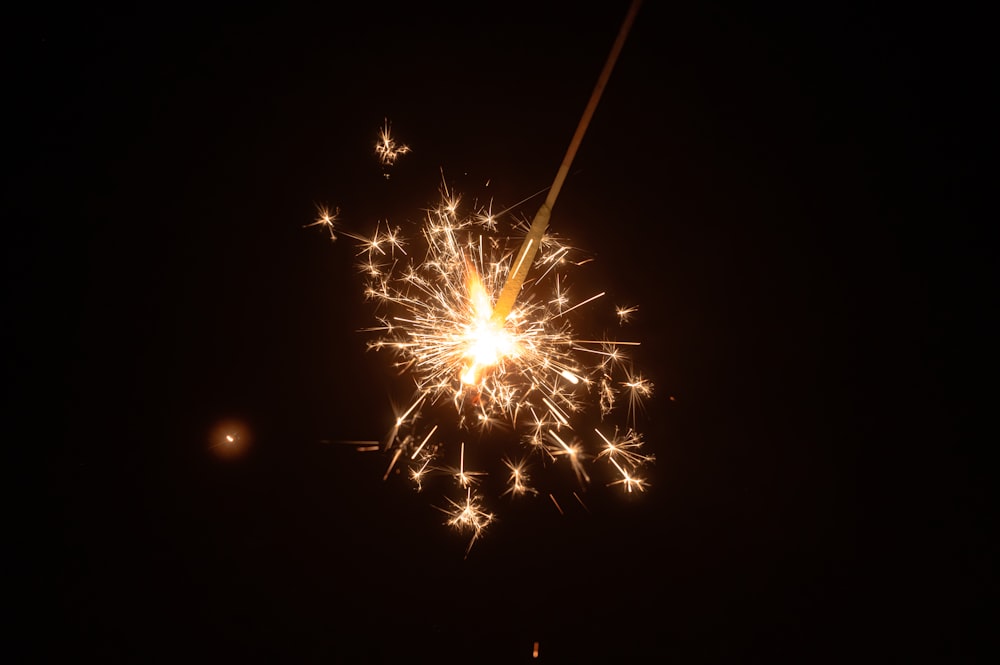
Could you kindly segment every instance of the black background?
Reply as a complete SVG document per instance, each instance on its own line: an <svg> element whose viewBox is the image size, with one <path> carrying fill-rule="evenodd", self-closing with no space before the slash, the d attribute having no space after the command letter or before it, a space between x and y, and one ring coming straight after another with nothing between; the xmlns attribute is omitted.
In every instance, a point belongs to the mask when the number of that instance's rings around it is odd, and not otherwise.
<svg viewBox="0 0 1000 665"><path fill-rule="evenodd" d="M953 5L942 15L900 5L747 8L649 3L642 7L555 207L551 228L594 254L580 285L641 309L626 335L644 342L635 359L657 388L641 427L656 458L647 492L634 498L597 485L561 517L547 500L497 506L498 520L463 559L466 540L445 528L432 500L393 478L383 483L385 457L322 441L379 438L387 431L400 382L357 330L373 323L349 237L333 243L311 223L318 203L341 207L345 228L366 233L378 219L417 222L442 183L503 208L550 185L629 5L619 2L341 7L335 3L197 7L166 4L38 10L8 20L5 272L11 428L7 472L14 480L11 583L29 591L16 605L27 660L350 662L529 662L537 640L540 662L866 661L932 655L950 662L974 661L985 641L994 549L986 539L986 466L974 462L984 395L989 246L971 202L986 182L980 162L986 81L980 18ZM240 457L222 461L208 451L211 428L228 417L245 422L250 444ZM384 118L412 149L384 178L372 148Z"/></svg>

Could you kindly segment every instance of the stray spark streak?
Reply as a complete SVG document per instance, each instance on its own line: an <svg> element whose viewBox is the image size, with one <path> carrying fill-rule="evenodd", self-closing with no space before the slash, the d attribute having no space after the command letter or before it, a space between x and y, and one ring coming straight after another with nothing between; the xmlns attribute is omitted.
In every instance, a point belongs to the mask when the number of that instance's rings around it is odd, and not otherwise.
<svg viewBox="0 0 1000 665"><path fill-rule="evenodd" d="M393 425L384 445L390 459L384 478L404 464L417 491L423 490L430 477L451 478L447 525L472 535L470 547L495 517L486 507L483 477L491 471L469 471L470 464L491 470L502 462L507 483L500 496L521 497L539 493L531 484L536 468L552 470L568 467L571 478L583 488L592 481L586 467L595 463L611 485L621 484L628 493L645 487L640 471L655 458L640 452L644 441L634 426L641 401L652 394L652 384L633 368L624 349L638 342L580 338L571 319L585 311L579 308L604 296L603 292L572 300L566 274L589 260L579 258L579 252L551 235L544 235L517 303L503 321L494 321L494 303L510 272L516 254L525 225L516 221L504 236L489 208L462 216L460 198L443 185L439 204L427 211L417 238L406 240L398 229L380 221L371 236L349 235L358 241L359 270L366 278L365 297L375 303L379 325L366 330L376 334L368 348L393 352L399 372L410 376L416 385L414 395ZM637 308L619 308L615 314L623 324ZM609 422L622 409L625 413L624 431Z"/></svg>

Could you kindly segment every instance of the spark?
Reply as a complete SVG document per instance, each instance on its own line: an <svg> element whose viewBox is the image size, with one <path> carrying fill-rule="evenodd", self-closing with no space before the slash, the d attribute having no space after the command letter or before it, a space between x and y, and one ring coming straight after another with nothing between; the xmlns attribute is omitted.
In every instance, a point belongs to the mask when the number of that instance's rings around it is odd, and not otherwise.
<svg viewBox="0 0 1000 665"><path fill-rule="evenodd" d="M618 480L610 482L609 485L622 484L625 488L627 492L632 492L633 488L643 491L645 483L641 478L632 477L629 471L623 468L613 458L611 460L612 465L616 467L621 474L622 478Z"/></svg>
<svg viewBox="0 0 1000 665"><path fill-rule="evenodd" d="M415 451L411 456L411 459L415 459L417 456L423 449L426 444L434 434L438 427L436 424L431 430L425 437L421 443Z"/></svg>
<svg viewBox="0 0 1000 665"><path fill-rule="evenodd" d="M473 485L479 483L479 476L487 475L482 472L470 472L465 469L465 444L461 443L460 466L453 473L456 480L459 485L464 488L468 488Z"/></svg>
<svg viewBox="0 0 1000 665"><path fill-rule="evenodd" d="M584 469L582 464L583 452L581 446L576 442L568 444L560 437L555 432L550 430L549 435L559 446L554 447L552 453L556 456L566 456L569 460L571 466L581 486L589 482L590 478Z"/></svg>
<svg viewBox="0 0 1000 665"><path fill-rule="evenodd" d="M516 463L508 459L504 459L504 463L510 471L507 490L502 495L522 496L526 494L535 494L536 490L529 486L530 476L527 474L524 460Z"/></svg>
<svg viewBox="0 0 1000 665"><path fill-rule="evenodd" d="M616 308L616 313L619 319L621 325L630 321L634 313L638 311L638 307L634 306L620 306Z"/></svg>
<svg viewBox="0 0 1000 665"><path fill-rule="evenodd" d="M625 435L619 438L617 427L614 434L610 440L596 428L595 431L605 445L598 455L598 459L605 457L618 472L621 477L608 485L621 484L628 493L634 489L644 491L645 481L634 475L636 470L654 461L654 456L638 453L643 443L641 434L630 429Z"/></svg>
<svg viewBox="0 0 1000 665"><path fill-rule="evenodd" d="M305 228L316 226L320 226L327 229L330 235L331 241L336 241L337 237L334 231L335 225L338 220L340 212L340 208L335 208L331 214L329 208L322 206L317 206L318 217L313 223L305 225Z"/></svg>
<svg viewBox="0 0 1000 665"><path fill-rule="evenodd" d="M401 155L409 153L411 150L406 144L398 144L391 135L391 123L386 119L384 124L379 133L379 137L375 147L376 154L383 166L392 166Z"/></svg>
<svg viewBox="0 0 1000 665"><path fill-rule="evenodd" d="M494 519L494 515L484 510L478 496L473 496L471 488L467 488L466 497L463 502L458 502L448 499L451 509L445 511L448 516L447 524L462 533L471 533L472 535L466 550L466 556L482 532Z"/></svg>
<svg viewBox="0 0 1000 665"><path fill-rule="evenodd" d="M329 443L353 446L357 452L367 452L380 450L381 446L379 441L365 440L333 440L333 441L324 439L320 441L320 443L331 444Z"/></svg>
<svg viewBox="0 0 1000 665"><path fill-rule="evenodd" d="M562 508L552 493L549 493L549 497L555 506L560 515L564 515L565 514Z"/></svg>
<svg viewBox="0 0 1000 665"><path fill-rule="evenodd" d="M626 388L629 400L628 411L630 417L633 423L644 399L652 396L653 385L650 381L644 378L641 374L633 375L629 373L628 378L620 384Z"/></svg>
<svg viewBox="0 0 1000 665"><path fill-rule="evenodd" d="M428 468L433 457L429 455L425 455L422 462L418 467L411 467L410 472L410 477L414 484L416 491L420 492L423 488L422 481L428 472Z"/></svg>
<svg viewBox="0 0 1000 665"><path fill-rule="evenodd" d="M634 468L638 468L655 460L653 455L640 454L638 450L643 446L642 435L632 430L628 431L624 436L619 437L617 427L614 434L610 440L598 429L594 430L605 445L599 454L597 458L606 457L610 460L621 459Z"/></svg>

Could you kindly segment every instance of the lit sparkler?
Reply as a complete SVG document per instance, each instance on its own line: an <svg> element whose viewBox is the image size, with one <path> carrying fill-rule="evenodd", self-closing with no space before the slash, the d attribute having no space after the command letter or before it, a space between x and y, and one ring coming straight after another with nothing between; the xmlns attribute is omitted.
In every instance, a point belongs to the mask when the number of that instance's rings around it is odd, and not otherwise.
<svg viewBox="0 0 1000 665"><path fill-rule="evenodd" d="M368 348L395 353L399 372L410 375L415 385L414 396L393 424L384 444L390 459L384 478L400 465L409 464L409 477L419 492L432 477L451 478L460 498L447 497L447 525L471 535L470 548L495 518L487 504L488 471L468 471L471 455L477 468L491 468L483 459L493 454L510 471L503 496L522 497L539 493L531 484L535 469L568 469L580 488L590 484L593 464L628 492L645 488L642 471L655 458L641 452L642 438L635 430L640 403L652 394L652 384L632 367L626 349L639 343L578 334L573 320L606 294L598 292L579 300L570 299L567 281L570 271L590 260L547 230L551 210L640 3L635 0L547 196L529 226L516 221L501 231L503 220L486 208L464 213L459 196L442 185L440 202L427 212L415 238L380 220L370 237L344 233L358 241L359 270L366 280L365 297L375 303L379 324L366 330L377 334ZM389 166L410 148L393 140L387 120L375 148L382 165ZM625 405L626 434L609 422ZM615 310L620 324L626 323L637 308L629 306ZM333 217L322 210L316 225L326 225L333 236ZM551 491L547 493L561 514L563 510ZM475 434L481 440L466 446L467 439Z"/></svg>

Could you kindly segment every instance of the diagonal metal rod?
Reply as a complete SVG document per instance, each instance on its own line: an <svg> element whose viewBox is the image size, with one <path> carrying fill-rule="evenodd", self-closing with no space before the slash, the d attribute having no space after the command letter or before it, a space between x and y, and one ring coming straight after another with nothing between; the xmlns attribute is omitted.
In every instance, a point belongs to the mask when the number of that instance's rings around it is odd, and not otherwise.
<svg viewBox="0 0 1000 665"><path fill-rule="evenodd" d="M537 211L528 232L516 257L500 295L494 307L491 319L494 325L502 325L510 313L523 284L548 225L552 210L570 167L626 39L642 0L633 0L625 19L572 139L545 201Z"/></svg>

